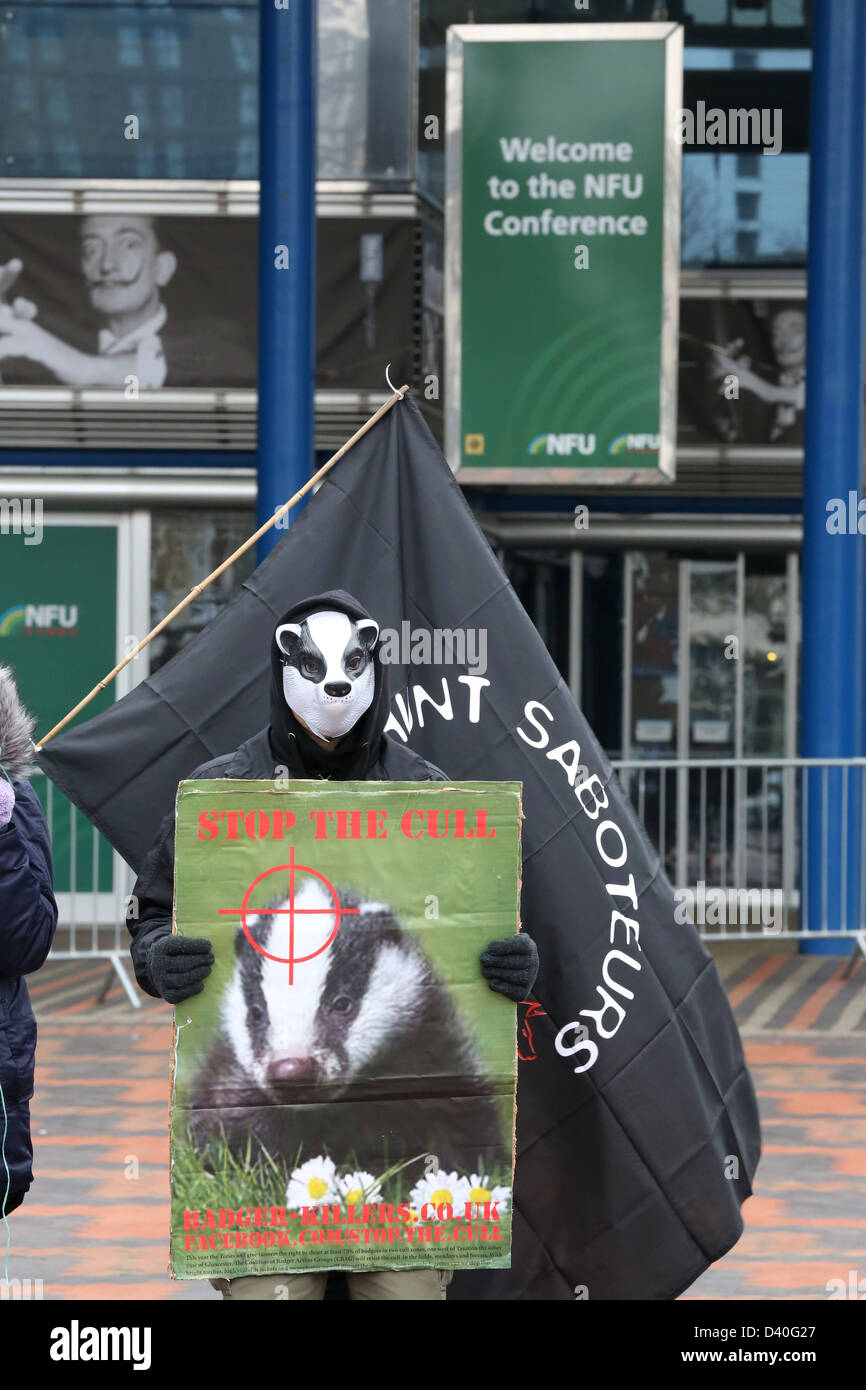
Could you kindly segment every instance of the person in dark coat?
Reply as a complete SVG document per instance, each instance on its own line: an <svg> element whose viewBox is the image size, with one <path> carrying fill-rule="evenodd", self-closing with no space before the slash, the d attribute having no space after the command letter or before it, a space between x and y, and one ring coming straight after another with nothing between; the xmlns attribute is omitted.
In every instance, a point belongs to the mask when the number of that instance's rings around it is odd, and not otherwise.
<svg viewBox="0 0 866 1390"><path fill-rule="evenodd" d="M24 775L30 769L34 720L22 707L11 671L0 665L0 763L6 775L0 774L0 1150L5 1161L0 1161L0 1213L7 1214L19 1207L33 1180L29 1106L34 1087L34 1070L37 1029L24 976L40 969L49 952L57 925L57 909L52 886L52 868L48 832L41 804Z"/></svg>
<svg viewBox="0 0 866 1390"><path fill-rule="evenodd" d="M293 662L277 641L275 634L291 624L299 625L311 614L332 611L345 614L354 622L377 626L357 600L340 589L311 597L293 606L276 625L271 647L270 723L233 751L190 770L189 779L234 778L242 779L317 778L340 780L412 781L447 781L446 774L383 731L389 714L386 673L374 645L368 654L373 677L371 702L344 734L330 739L318 737L298 713L305 682L297 680L293 708L287 703L285 671ZM134 886L128 927L132 938L131 955L137 981L146 992L175 1004L200 991L213 962L209 943L172 935L175 810L173 806L162 822ZM482 963L488 984L517 1002L527 996L537 968L534 943L525 933L508 941L503 960ZM300 678L304 657L301 652L294 659Z"/></svg>
<svg viewBox="0 0 866 1390"><path fill-rule="evenodd" d="M330 780L445 781L447 775L384 732L389 713L386 674L377 650L379 625L351 595L339 590L310 597L292 607L275 626L271 641L270 723L235 751L212 760L189 773L191 779L228 778L254 779L319 778ZM214 962L210 940L172 935L175 809L164 818L134 887L131 904L139 916L128 923L132 939L131 953L137 979L145 990L174 1004L201 991ZM479 960L488 986L517 1002L529 994L539 966L535 943L523 933L490 944ZM365 1274L357 1277L380 1282L357 1294L361 1298L443 1299L450 1272L418 1270ZM275 1279L267 1275L214 1281L227 1298L272 1298ZM292 1281L294 1299L324 1297L324 1273L304 1281L304 1276L277 1275L277 1282Z"/></svg>

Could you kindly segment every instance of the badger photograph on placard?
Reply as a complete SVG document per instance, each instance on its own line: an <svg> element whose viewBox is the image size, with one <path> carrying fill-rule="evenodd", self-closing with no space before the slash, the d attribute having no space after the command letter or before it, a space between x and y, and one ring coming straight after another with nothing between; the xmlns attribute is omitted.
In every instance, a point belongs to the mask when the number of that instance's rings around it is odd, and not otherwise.
<svg viewBox="0 0 866 1390"><path fill-rule="evenodd" d="M490 940L514 934L518 927L520 793L514 784L344 783L340 791L316 783L248 783L183 782L177 804L177 932L195 937L208 929L216 962L203 992L178 1008L172 1123L172 1265L177 1278L264 1272L277 1268L362 1267L386 1254L388 1265L473 1266L507 1264L509 1256L516 1044L514 1011L479 980L476 958Z"/></svg>
<svg viewBox="0 0 866 1390"><path fill-rule="evenodd" d="M271 954L279 948L278 916L289 912L289 897L275 897L263 914L249 919L259 950L240 927L235 936L236 964L223 1004L221 1037L204 1061L190 1092L191 1128L201 1151L217 1136L223 1137L237 1160L245 1153L251 1132L269 1154L301 1153L308 1121L301 1107L333 1100L402 1099L401 1076L425 1076L425 1101L432 1101L440 1091L444 1105L399 1105L383 1131L380 1113L373 1122L350 1105L329 1106L315 1144L331 1157L353 1153L367 1166L382 1155L399 1162L418 1149L437 1154L445 1167L485 1164L503 1168L509 1162L498 1105L468 1028L461 1022L447 985L434 971L424 953L386 904L364 901L350 891L339 891L339 905L347 917L330 949L315 954L322 938L321 921L335 916L331 895L312 877L295 895L295 958L310 965L297 984L290 985L285 967ZM462 1094L480 1098L468 1114L450 1098L457 1087Z"/></svg>

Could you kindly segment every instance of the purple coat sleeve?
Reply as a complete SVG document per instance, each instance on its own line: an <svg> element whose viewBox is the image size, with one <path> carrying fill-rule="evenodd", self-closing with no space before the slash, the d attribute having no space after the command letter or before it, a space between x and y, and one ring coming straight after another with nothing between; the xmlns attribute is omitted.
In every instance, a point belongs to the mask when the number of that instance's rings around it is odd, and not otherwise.
<svg viewBox="0 0 866 1390"><path fill-rule="evenodd" d="M30 973L40 968L49 953L57 923L57 908L53 892L51 858L47 828L39 799L28 783L18 780L15 785L16 803L10 823L0 831L0 976L14 977Z"/></svg>

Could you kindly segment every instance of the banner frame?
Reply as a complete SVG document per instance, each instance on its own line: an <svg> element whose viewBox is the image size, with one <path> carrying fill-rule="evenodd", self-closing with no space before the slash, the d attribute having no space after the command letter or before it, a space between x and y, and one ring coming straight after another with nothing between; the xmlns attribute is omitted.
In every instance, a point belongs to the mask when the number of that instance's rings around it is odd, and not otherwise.
<svg viewBox="0 0 866 1390"><path fill-rule="evenodd" d="M682 104L683 25L668 21L626 24L521 24L455 25L448 27L446 43L446 115L445 258L444 302L446 331L444 455L461 484L559 484L656 485L675 480L676 453L679 276L680 266L681 146L674 129ZM665 111L661 287L662 311L659 395L659 457L655 468L601 467L581 468L473 467L462 464L462 305L463 45L472 42L607 42L616 40L663 42L665 46Z"/></svg>

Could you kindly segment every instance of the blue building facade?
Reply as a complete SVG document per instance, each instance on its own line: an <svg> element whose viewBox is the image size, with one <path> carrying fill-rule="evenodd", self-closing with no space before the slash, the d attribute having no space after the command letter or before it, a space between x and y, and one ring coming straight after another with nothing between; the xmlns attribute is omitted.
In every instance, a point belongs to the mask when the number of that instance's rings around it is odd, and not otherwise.
<svg viewBox="0 0 866 1390"><path fill-rule="evenodd" d="M830 598L801 598L804 474L806 376L821 373L814 349L807 355L807 266L816 224L809 214L813 50L828 67L805 0L595 0L590 13L561 0L318 0L316 183L317 333L314 439L308 467L322 461L387 397L383 371L416 384L444 379L443 255L445 36L449 24L679 21L685 28L684 106L756 108L775 114L778 149L696 143L684 148L677 476L661 490L466 487L468 499L609 756L624 767L673 880L779 888L802 919L798 856L806 850L800 753L858 755L862 736L816 741L821 681L800 680L801 619ZM34 0L0 17L0 264L22 261L17 288L88 357L112 329L79 277L78 250L125 219L173 271L160 296L175 334L162 377L141 348L147 382L119 404L99 378L52 380L0 361L0 492L23 499L39 487L57 518L102 512L135 520L125 623L157 619L254 527L256 501L256 226L260 148L277 136L260 128L258 3L79 4ZM811 512L860 484L860 455L852 459L848 433L848 463L806 487ZM159 663L212 616L219 592L192 606L187 624L156 645L149 660ZM852 324L835 357L863 377ZM441 438L442 401L434 386L419 402ZM811 914L842 914L843 904L814 901ZM726 399L722 382L736 374L740 393ZM591 526L574 526L579 506L590 508ZM441 137L430 138L430 115L440 117ZM861 834L849 816L842 838Z"/></svg>

